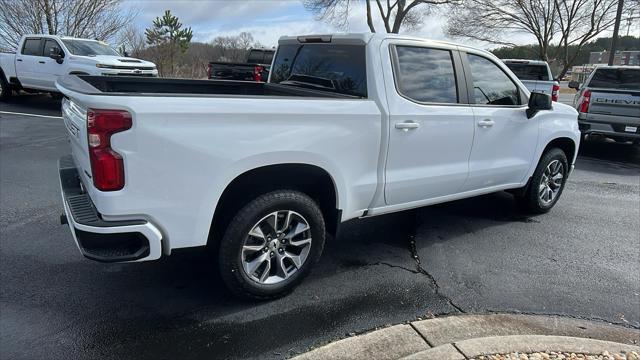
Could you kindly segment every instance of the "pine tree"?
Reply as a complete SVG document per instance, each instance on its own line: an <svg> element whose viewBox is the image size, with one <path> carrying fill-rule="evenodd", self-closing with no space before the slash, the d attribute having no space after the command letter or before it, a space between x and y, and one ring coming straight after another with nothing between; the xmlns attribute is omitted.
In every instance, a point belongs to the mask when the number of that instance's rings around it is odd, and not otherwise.
<svg viewBox="0 0 640 360"><path fill-rule="evenodd" d="M187 50L191 41L193 35L191 27L182 28L183 24L179 21L178 17L171 14L170 10L166 10L162 17L157 17L153 22L153 26L145 30L147 44L157 47L161 53L161 73L164 73L166 62L168 62L168 66L170 70L170 75L174 75L174 69L177 58Z"/></svg>

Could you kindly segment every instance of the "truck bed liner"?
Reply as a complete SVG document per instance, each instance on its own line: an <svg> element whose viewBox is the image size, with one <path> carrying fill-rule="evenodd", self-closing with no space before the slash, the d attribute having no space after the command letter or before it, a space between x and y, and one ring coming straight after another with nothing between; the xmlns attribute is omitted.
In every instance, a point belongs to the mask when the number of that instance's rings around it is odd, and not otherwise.
<svg viewBox="0 0 640 360"><path fill-rule="evenodd" d="M342 98L352 99L357 97L331 92L284 85L243 81L201 80L165 78L158 78L93 76L79 75L69 75L58 78L58 84L63 87L83 94L121 96L131 95L140 96L170 96L174 97L187 96L274 96L299 97Z"/></svg>

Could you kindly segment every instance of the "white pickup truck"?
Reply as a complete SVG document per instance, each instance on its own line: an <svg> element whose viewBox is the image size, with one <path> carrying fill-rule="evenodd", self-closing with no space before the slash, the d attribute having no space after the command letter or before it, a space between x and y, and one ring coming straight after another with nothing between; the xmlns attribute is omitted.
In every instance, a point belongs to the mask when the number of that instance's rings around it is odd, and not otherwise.
<svg viewBox="0 0 640 360"><path fill-rule="evenodd" d="M554 79L548 63L544 61L538 60L514 59L504 59L503 61L509 68L522 82L530 92L538 92L551 95L553 101L558 101L560 87L559 82Z"/></svg>
<svg viewBox="0 0 640 360"><path fill-rule="evenodd" d="M123 56L103 42L94 40L48 35L24 35L21 40L15 53L0 53L0 98L12 95L13 90L38 91L44 91L59 94L54 82L59 76L71 74L80 75L131 76L157 76L158 72L154 63L138 59Z"/></svg>
<svg viewBox="0 0 640 360"><path fill-rule="evenodd" d="M320 257L327 234L335 234L340 223L350 219L373 216L510 189L532 213L549 211L559 198L576 157L580 136L575 109L551 101L548 95L529 92L501 61L488 52L460 45L389 34L344 34L281 38L267 83L256 82L74 76L59 78L57 86L64 95L63 116L71 142L71 155L61 159L59 164L64 213L62 223L68 223L80 252L90 259L115 262L153 260L180 248L210 245L216 252L222 278L234 294L264 300L282 295L298 284Z"/></svg>

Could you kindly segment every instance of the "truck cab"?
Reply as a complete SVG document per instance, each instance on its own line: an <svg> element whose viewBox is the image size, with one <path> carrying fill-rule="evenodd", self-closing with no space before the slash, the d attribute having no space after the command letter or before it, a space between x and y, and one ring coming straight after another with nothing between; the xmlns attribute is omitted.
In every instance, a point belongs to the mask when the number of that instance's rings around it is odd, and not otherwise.
<svg viewBox="0 0 640 360"><path fill-rule="evenodd" d="M107 44L102 41L50 35L27 35L22 37L15 54L0 54L0 78L1 96L9 96L13 90L58 92L55 85L57 77L70 74L83 75L128 76L145 76L154 77L158 75L155 64L143 60L122 56Z"/></svg>

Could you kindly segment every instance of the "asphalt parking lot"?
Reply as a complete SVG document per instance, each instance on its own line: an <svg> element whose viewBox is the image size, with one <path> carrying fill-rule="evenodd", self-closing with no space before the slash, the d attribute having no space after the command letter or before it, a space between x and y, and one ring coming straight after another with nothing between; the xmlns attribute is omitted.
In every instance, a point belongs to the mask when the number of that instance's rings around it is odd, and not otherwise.
<svg viewBox="0 0 640 360"><path fill-rule="evenodd" d="M638 328L640 323L640 149L627 145L593 140L582 145L577 165L557 206L548 214L532 217L520 214L510 194L499 193L407 212L346 223L340 237L328 243L322 259L310 277L290 296L263 304L237 301L224 288L207 254L196 249L178 252L160 261L136 264L102 264L83 259L74 245L68 228L59 225L61 208L56 165L57 158L68 153L65 128L59 118L25 116L6 112L59 116L59 103L45 96L25 96L0 105L0 356L13 359L88 358L108 359L279 358L290 356L327 341L388 324L445 314L493 312L555 314L601 321Z"/></svg>

